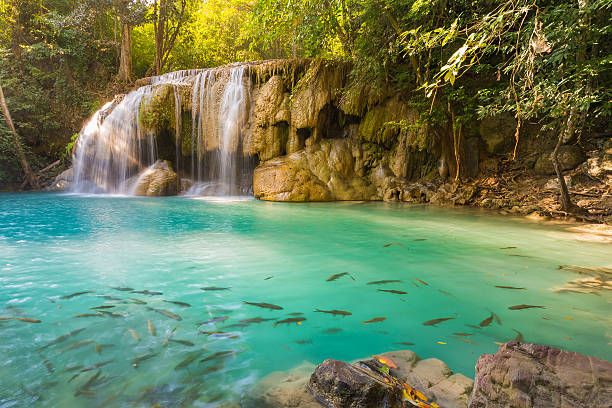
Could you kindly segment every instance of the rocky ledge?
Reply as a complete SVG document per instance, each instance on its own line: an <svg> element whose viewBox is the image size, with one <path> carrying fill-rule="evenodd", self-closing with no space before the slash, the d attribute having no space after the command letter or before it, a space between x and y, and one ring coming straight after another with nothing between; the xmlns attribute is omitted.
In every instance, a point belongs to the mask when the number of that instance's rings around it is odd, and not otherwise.
<svg viewBox="0 0 612 408"><path fill-rule="evenodd" d="M500 346L498 353L482 355L477 362L475 382L461 374L454 374L445 363L437 359L421 359L410 350L388 352L376 358L360 360L352 363L329 359L317 366L307 362L290 371L273 373L262 379L248 398L242 402L241 408L318 408L322 406L329 408L397 408L410 406L452 408L489 408L518 407L522 408L585 407L612 408L612 363L601 359L542 345L512 341ZM410 402L404 393L407 388L414 399Z"/></svg>

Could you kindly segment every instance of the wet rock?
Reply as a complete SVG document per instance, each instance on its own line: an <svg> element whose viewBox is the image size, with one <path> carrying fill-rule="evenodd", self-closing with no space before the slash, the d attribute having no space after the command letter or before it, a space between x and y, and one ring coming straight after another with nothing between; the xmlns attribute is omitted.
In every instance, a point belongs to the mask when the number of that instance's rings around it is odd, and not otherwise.
<svg viewBox="0 0 612 408"><path fill-rule="evenodd" d="M158 160L157 162L139 174L133 182L132 190L134 195L139 196L167 196L176 195L179 190L179 177L172 169L171 164L167 161Z"/></svg>
<svg viewBox="0 0 612 408"><path fill-rule="evenodd" d="M538 407L612 407L612 363L601 359L542 345L511 341L501 346L496 354L486 354L480 357L476 366L476 376L473 392L468 403L469 408Z"/></svg>
<svg viewBox="0 0 612 408"><path fill-rule="evenodd" d="M515 140L514 136L516 129L516 119L510 115L503 114L495 117L485 117L480 123L480 135L487 147L487 151L491 154L502 154L508 152L510 152L514 145Z"/></svg>
<svg viewBox="0 0 612 408"><path fill-rule="evenodd" d="M254 173L253 182L254 196L263 200L272 201L295 201L299 202L308 201L328 201L332 200L332 195L325 185L307 169L301 168L281 160L273 160L256 168Z"/></svg>
<svg viewBox="0 0 612 408"><path fill-rule="evenodd" d="M74 178L73 171L72 167L58 174L54 180L45 190L50 191L67 191L71 189Z"/></svg>
<svg viewBox="0 0 612 408"><path fill-rule="evenodd" d="M317 400L327 407L342 408L372 408L399 407L402 396L401 392L373 375L368 371L342 361L327 359L316 368L309 381L309 387Z"/></svg>
<svg viewBox="0 0 612 408"><path fill-rule="evenodd" d="M558 157L559 164L562 171L573 169L586 160L584 153L578 146L573 145L569 146L562 146L559 148ZM534 167L534 171L538 174L546 175L555 173L551 157L552 152L548 152L541 155L537 160Z"/></svg>

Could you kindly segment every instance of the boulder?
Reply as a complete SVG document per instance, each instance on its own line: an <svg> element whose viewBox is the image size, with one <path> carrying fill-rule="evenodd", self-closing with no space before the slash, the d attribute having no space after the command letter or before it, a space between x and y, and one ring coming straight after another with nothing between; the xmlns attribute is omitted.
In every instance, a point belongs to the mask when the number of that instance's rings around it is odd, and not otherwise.
<svg viewBox="0 0 612 408"><path fill-rule="evenodd" d="M389 385L369 371L342 361L328 359L318 366L313 373L308 385L317 400L327 407L340 408L401 408L402 393L397 389Z"/></svg>
<svg viewBox="0 0 612 408"><path fill-rule="evenodd" d="M578 146L572 145L565 146L560 146L558 154L558 160L562 171L573 169L586 160L585 154ZM537 160L534 167L534 171L538 174L545 175L555 174L555 172L551 158L552 151L542 154Z"/></svg>
<svg viewBox="0 0 612 408"><path fill-rule="evenodd" d="M333 198L330 192L325 185L307 169L301 168L282 159L278 159L266 163L257 167L254 172L253 181L254 196L263 200L272 201L295 201L299 202L308 201L331 201Z"/></svg>
<svg viewBox="0 0 612 408"><path fill-rule="evenodd" d="M54 180L45 190L48 191L67 191L71 189L74 178L73 168L72 167L58 174Z"/></svg>
<svg viewBox="0 0 612 408"><path fill-rule="evenodd" d="M561 407L573 408L580 407L612 407L612 363L601 359L563 350L548 346L511 341L499 347L498 353L482 355L477 361L474 388L468 404L469 408L487 408L520 407L530 408Z"/></svg>
<svg viewBox="0 0 612 408"><path fill-rule="evenodd" d="M508 114L504 114L497 116L484 118L480 123L480 135L487 147L487 151L491 154L501 154L510 152L513 147L515 142L516 120L515 118Z"/></svg>
<svg viewBox="0 0 612 408"><path fill-rule="evenodd" d="M139 174L133 182L132 191L133 195L140 196L169 196L178 194L180 184L178 175L172 169L171 164L167 161L158 160L158 161Z"/></svg>

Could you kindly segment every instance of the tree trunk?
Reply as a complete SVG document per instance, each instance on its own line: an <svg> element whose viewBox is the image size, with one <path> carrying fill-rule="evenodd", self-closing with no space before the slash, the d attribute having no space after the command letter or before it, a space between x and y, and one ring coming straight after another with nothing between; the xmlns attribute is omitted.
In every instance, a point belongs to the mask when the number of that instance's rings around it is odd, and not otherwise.
<svg viewBox="0 0 612 408"><path fill-rule="evenodd" d="M573 204L561 169L558 160L558 151L562 143L563 139L569 135L570 137L573 135L575 128L575 121L576 113L573 107L569 115L565 129L559 132L557 143L551 156L551 160L559 182L561 197L561 209L566 212L572 212L576 210L577 206Z"/></svg>
<svg viewBox="0 0 612 408"><path fill-rule="evenodd" d="M167 0L159 0L159 5L157 10L157 14L155 22L155 48L154 71L154 75L161 75L163 68L163 57L164 49L165 33L167 4ZM157 7L157 1L156 4Z"/></svg>
<svg viewBox="0 0 612 408"><path fill-rule="evenodd" d="M118 75L119 82L120 81L129 83L132 82L132 46L131 35L132 29L128 23L122 22L121 27L121 41L120 64Z"/></svg>
<svg viewBox="0 0 612 408"><path fill-rule="evenodd" d="M11 118L10 114L3 92L1 85L0 86L0 102L1 108L6 120L8 126L12 134L15 147L20 163L30 185L34 189L39 189L39 183L37 178L31 169L24 153L16 130Z"/></svg>

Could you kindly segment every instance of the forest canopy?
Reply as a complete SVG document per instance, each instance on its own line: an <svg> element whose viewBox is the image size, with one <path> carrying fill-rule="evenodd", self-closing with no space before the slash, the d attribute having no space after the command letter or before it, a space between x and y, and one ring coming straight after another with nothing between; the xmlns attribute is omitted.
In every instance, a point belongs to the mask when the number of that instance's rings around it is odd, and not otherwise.
<svg viewBox="0 0 612 408"><path fill-rule="evenodd" d="M0 0L0 81L20 137L34 169L40 169L57 159L69 159L72 142L84 120L115 94L129 88L135 79L174 70L211 67L239 61L296 57L341 59L352 62L354 80L410 94L415 103L422 107L424 122L450 118L459 135L476 118L508 111L521 123L534 121L571 139L609 119L611 103L610 0L513 0L509 1L421 0L22 0ZM19 183L22 177L5 124L0 122L0 185Z"/></svg>

